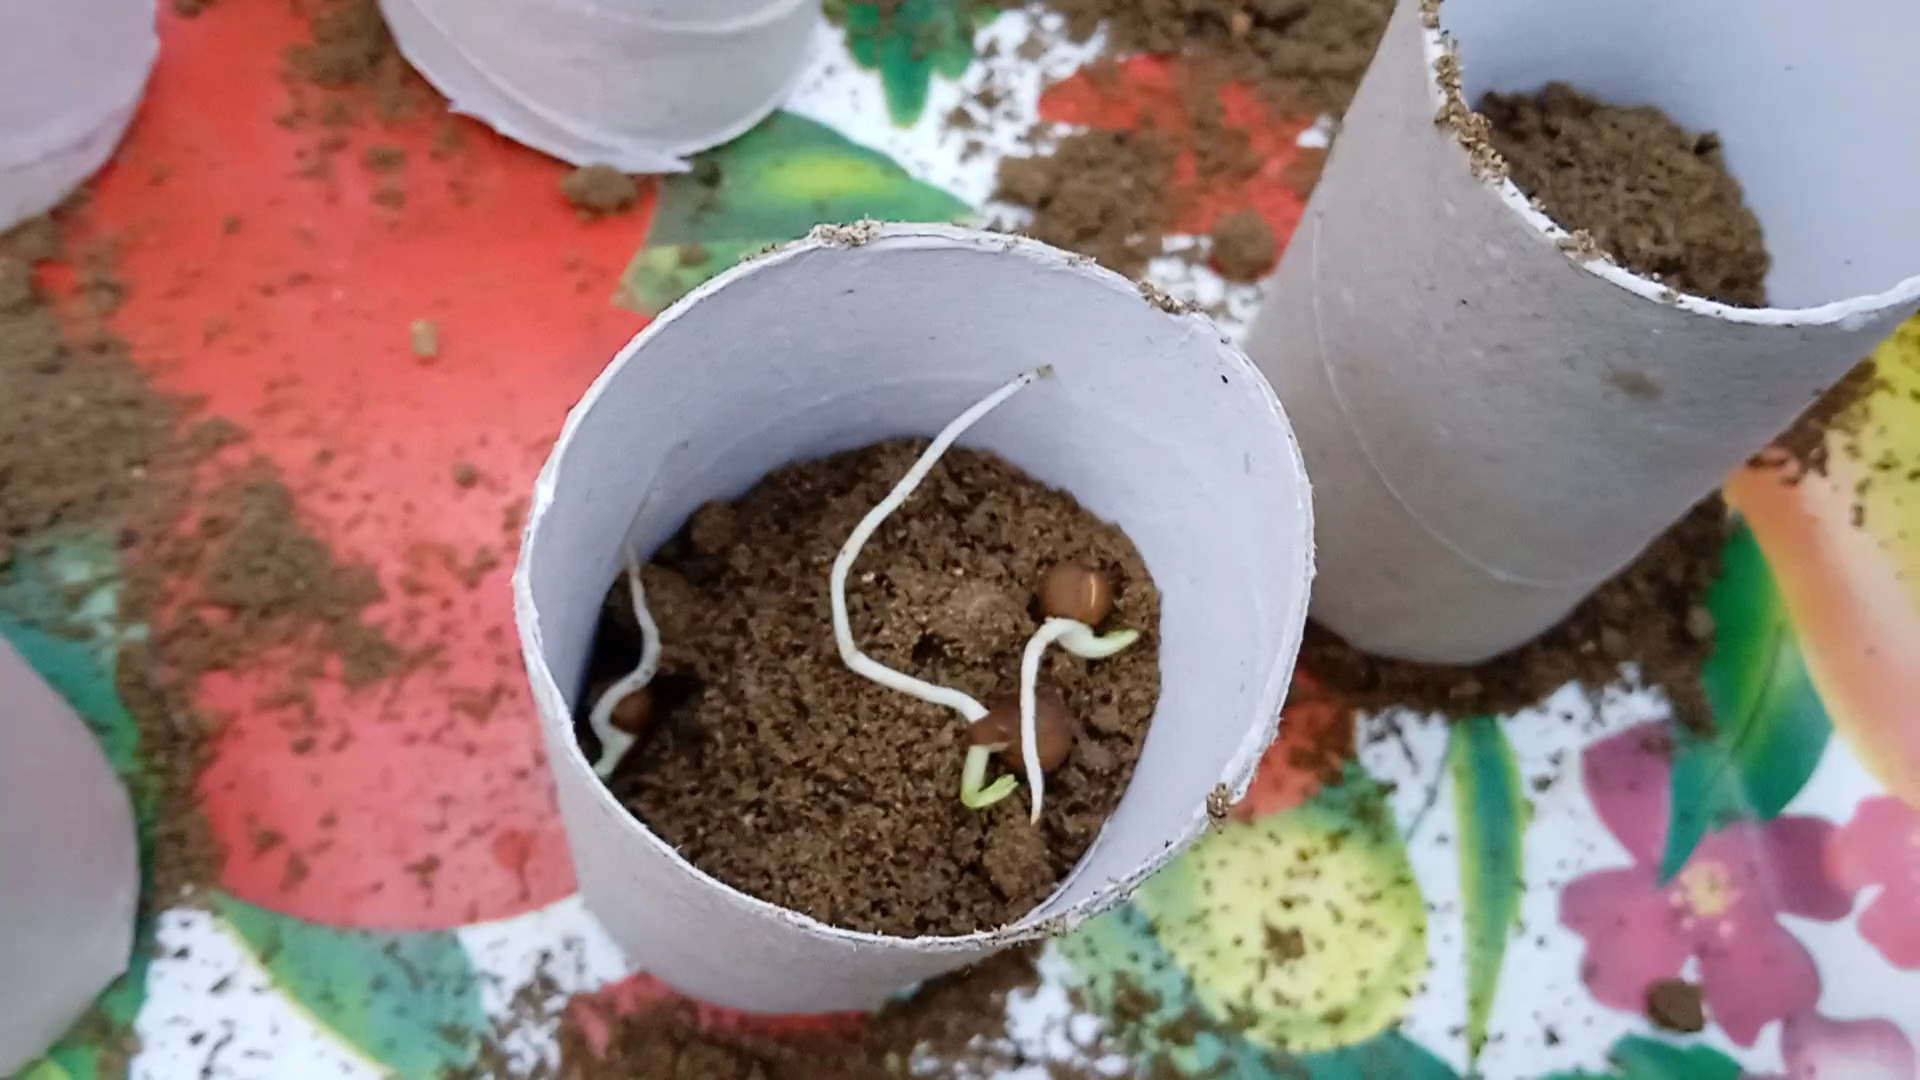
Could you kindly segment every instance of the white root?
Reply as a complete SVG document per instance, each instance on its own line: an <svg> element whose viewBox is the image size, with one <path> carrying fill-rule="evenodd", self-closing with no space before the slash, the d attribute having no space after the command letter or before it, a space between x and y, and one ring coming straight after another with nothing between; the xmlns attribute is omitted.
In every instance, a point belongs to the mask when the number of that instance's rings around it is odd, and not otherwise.
<svg viewBox="0 0 1920 1080"><path fill-rule="evenodd" d="M943 429L892 490L856 526L837 555L831 571L830 583L833 629L840 657L851 671L881 685L929 703L957 711L971 724L987 715L987 709L976 700L960 690L932 684L883 665L861 652L853 639L846 597L846 580L862 548L888 516L904 504L942 456L963 433L1020 390L1052 372L1048 366L1023 373L960 415Z"/></svg>
<svg viewBox="0 0 1920 1080"><path fill-rule="evenodd" d="M647 606L641 574L641 566L637 550L629 545L626 556L631 601L642 636L641 655L635 668L607 689L592 706L588 723L603 747L594 771L603 780L609 778L637 738L613 725L612 716L615 709L625 698L646 688L657 673L661 652L660 638L657 626Z"/></svg>
<svg viewBox="0 0 1920 1080"><path fill-rule="evenodd" d="M1030 790L1030 822L1037 824L1042 813L1044 796L1044 774L1039 757L1037 729L1037 687L1040 662L1047 646L1056 642L1069 651L1085 659L1104 659L1119 653L1136 642L1140 636L1138 631L1127 629L1101 636L1085 624L1072 619L1048 618L1027 642L1022 655L1019 695L1023 767Z"/></svg>

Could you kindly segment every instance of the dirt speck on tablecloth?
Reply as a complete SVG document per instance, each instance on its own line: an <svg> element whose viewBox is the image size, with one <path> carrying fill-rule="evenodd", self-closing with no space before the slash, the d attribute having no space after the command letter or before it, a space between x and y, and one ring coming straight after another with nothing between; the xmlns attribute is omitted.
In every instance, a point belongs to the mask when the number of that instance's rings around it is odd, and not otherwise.
<svg viewBox="0 0 1920 1080"><path fill-rule="evenodd" d="M1275 267L1279 254L1279 246L1272 227L1257 211L1240 209L1222 219L1212 231L1210 263L1228 281L1247 283L1257 281Z"/></svg>
<svg viewBox="0 0 1920 1080"><path fill-rule="evenodd" d="M1158 697L1158 594L1136 550L1120 531L990 454L951 449L906 504L879 529L854 566L847 599L855 641L878 662L982 699L1017 690L1021 650L1036 628L1035 589L1048 566L1070 559L1112 575L1116 607L1103 626L1141 630L1142 641L1112 659L1090 662L1050 650L1042 677L1061 692L1082 729L1068 761L1047 777L1044 815L1037 829L1027 823L1027 789L983 811L968 810L958 799L970 728L957 714L856 677L839 659L831 631L829 569L852 528L904 474L926 444L900 441L780 468L734 502L703 506L644 570L649 606L660 628L663 655L648 735L615 773L610 787L651 829L703 870L755 896L840 926L897 935L958 934L1005 925L1037 905L1083 855L1124 793ZM613 586L602 637L625 643L588 674L593 682L629 668L636 654L626 587Z"/></svg>
<svg viewBox="0 0 1920 1080"><path fill-rule="evenodd" d="M560 182L560 191L570 204L583 213L597 216L617 213L632 208L639 200L640 188L635 179L608 165L593 165L575 169L563 176Z"/></svg>

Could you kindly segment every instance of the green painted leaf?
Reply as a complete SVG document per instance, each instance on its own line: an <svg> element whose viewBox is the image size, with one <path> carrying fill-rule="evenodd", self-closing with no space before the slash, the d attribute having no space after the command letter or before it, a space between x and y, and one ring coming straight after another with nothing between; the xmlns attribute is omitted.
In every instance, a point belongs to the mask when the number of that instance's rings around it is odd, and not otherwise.
<svg viewBox="0 0 1920 1080"><path fill-rule="evenodd" d="M1751 531L1742 526L1725 548L1723 573L1706 598L1717 628L1716 646L1702 674L1716 729L1708 737L1677 731L1671 783L1671 817L1661 871L1663 880L1678 874L1705 833L1739 819L1769 819L1779 814L1804 786L1820 760L1831 734L1831 724L1810 677L1796 636L1763 555Z"/></svg>
<svg viewBox="0 0 1920 1080"><path fill-rule="evenodd" d="M1448 767L1452 783L1458 834L1457 844L1466 928L1469 1053L1475 1058L1486 1041L1490 1015L1509 938L1518 920L1523 889L1522 838L1531 812L1515 753L1498 719L1480 715L1455 726L1450 738Z"/></svg>
<svg viewBox="0 0 1920 1080"><path fill-rule="evenodd" d="M999 15L1000 4L978 0L889 0L885 3L862 0L845 0L829 8L836 20L845 26L848 51L862 67L880 72L892 122L903 127L914 125L924 113L934 75L954 79L963 76L975 57L975 32Z"/></svg>
<svg viewBox="0 0 1920 1080"><path fill-rule="evenodd" d="M0 588L0 637L4 637L56 692L63 696L90 726L115 771L128 780L136 771L137 727L118 696L113 672L121 634L112 626L117 603L118 563L111 548L98 539L81 538L62 542L31 561L18 559Z"/></svg>
<svg viewBox="0 0 1920 1080"><path fill-rule="evenodd" d="M696 157L694 171L665 179L646 245L624 272L618 302L651 316L750 252L804 236L816 224L872 219L896 221L960 221L972 212L967 204L944 190L918 181L886 155L860 145L817 122L784 112L776 113L734 142Z"/></svg>
<svg viewBox="0 0 1920 1080"><path fill-rule="evenodd" d="M348 1045L402 1077L438 1076L445 1068L471 1065L485 1021L475 973L459 940L450 932L390 933L337 929L275 913L216 892L210 905L288 997Z"/></svg>
<svg viewBox="0 0 1920 1080"><path fill-rule="evenodd" d="M1609 1071L1601 1072L1580 1070L1550 1074L1542 1080L1738 1080L1743 1075L1740 1065L1721 1051L1702 1045L1676 1046L1640 1036L1627 1036L1616 1043L1608 1055Z"/></svg>
<svg viewBox="0 0 1920 1080"><path fill-rule="evenodd" d="M1389 1030L1357 1045L1334 1051L1302 1056L1291 1061L1292 1071L1282 1071L1279 1076L1299 1076L1302 1067L1311 1080L1381 1080L1388 1077L1397 1080L1459 1080L1458 1075L1442 1060L1398 1031Z"/></svg>

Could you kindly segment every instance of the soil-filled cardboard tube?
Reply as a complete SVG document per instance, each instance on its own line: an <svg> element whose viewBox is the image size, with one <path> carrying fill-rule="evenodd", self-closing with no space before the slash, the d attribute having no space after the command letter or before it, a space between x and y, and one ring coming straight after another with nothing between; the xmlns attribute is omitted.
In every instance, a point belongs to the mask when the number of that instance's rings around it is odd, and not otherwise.
<svg viewBox="0 0 1920 1080"><path fill-rule="evenodd" d="M1920 69L1907 52L1920 35L1920 7L1907 0L1841 0L1815 9L1783 4L1729 6L1719 0L1445 0L1437 19L1412 0L1399 6L1246 344L1289 408L1315 482L1321 559L1313 615L1363 650L1424 661L1471 663L1520 645L1550 626L1781 431L1920 305L1920 199L1912 195L1920 157ZM1449 44L1453 38L1468 105L1488 91L1529 92L1558 79L1614 104L1657 104L1689 130L1715 130L1771 248L1770 309L1739 309L1676 294L1603 260L1582 260L1562 232L1503 180L1478 177L1455 131L1435 121L1446 99L1435 72Z"/></svg>
<svg viewBox="0 0 1920 1080"><path fill-rule="evenodd" d="M126 970L132 945L139 878L134 825L129 799L87 726L5 641L0 639L0 1075L10 1075L43 1053L93 1002L110 981Z"/></svg>
<svg viewBox="0 0 1920 1080"><path fill-rule="evenodd" d="M1309 489L1279 402L1243 355L1201 316L1169 313L1118 276L1032 240L942 226L867 225L819 228L810 238L732 269L673 307L624 349L573 411L534 492L515 584L518 625L583 896L633 962L692 996L739 1009L778 1013L873 1009L902 988L1025 940L1061 931L1114 904L1199 834L1210 802L1241 795L1275 731L1303 625L1312 560ZM1054 369L975 426L961 443L995 452L1127 531L1161 591L1161 696L1140 761L1119 807L1074 875L1049 902L1002 929L963 936L912 939L841 930L731 889L689 864L613 799L576 744L573 717L594 628L628 540L650 553L708 499L737 497L775 467L908 435L931 435L1016 374L1045 365Z"/></svg>
<svg viewBox="0 0 1920 1080"><path fill-rule="evenodd" d="M819 0L418 0L380 0L402 54L449 99L452 110L478 118L507 137L576 165L607 164L633 174L685 171L685 157L737 137L778 107L801 75L823 19Z"/></svg>
<svg viewBox="0 0 1920 1080"><path fill-rule="evenodd" d="M13 2L0 4L0 231L55 206L107 161L134 115L158 50L154 0L59 0L55 2Z"/></svg>

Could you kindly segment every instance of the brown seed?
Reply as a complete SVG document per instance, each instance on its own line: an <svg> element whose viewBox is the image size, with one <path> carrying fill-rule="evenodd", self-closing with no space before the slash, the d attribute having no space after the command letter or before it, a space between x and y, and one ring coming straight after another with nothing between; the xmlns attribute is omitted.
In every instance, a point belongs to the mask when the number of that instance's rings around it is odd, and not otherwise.
<svg viewBox="0 0 1920 1080"><path fill-rule="evenodd" d="M653 701L651 687L645 687L626 696L613 708L610 720L612 726L630 735L637 736L641 734L652 717ZM592 699L596 702L614 685L609 682L595 688Z"/></svg>
<svg viewBox="0 0 1920 1080"><path fill-rule="evenodd" d="M1036 691L1036 732L1042 771L1051 772L1064 763L1070 754L1077 734L1075 721L1062 696L1056 688L1041 686ZM1024 770L1019 699L1017 694L1001 694L988 699L988 715L971 726L970 739L973 744L997 747L1008 767L1018 772Z"/></svg>
<svg viewBox="0 0 1920 1080"><path fill-rule="evenodd" d="M1112 610L1113 598L1111 581L1106 574L1077 563L1054 564L1043 576L1039 592L1041 611L1046 617L1074 619L1089 626L1098 626Z"/></svg>
<svg viewBox="0 0 1920 1080"><path fill-rule="evenodd" d="M1656 1028L1686 1034L1701 1032L1705 1025L1702 989L1677 977L1658 981L1650 985L1647 992L1646 1013L1649 1020Z"/></svg>

